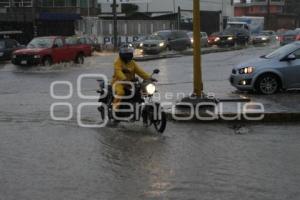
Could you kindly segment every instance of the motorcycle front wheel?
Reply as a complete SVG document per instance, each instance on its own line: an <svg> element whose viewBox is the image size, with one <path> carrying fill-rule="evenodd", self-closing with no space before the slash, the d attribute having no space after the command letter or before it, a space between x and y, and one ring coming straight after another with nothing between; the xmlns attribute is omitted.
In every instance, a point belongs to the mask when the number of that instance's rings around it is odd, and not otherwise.
<svg viewBox="0 0 300 200"><path fill-rule="evenodd" d="M157 132L161 134L165 131L167 122L167 117L165 112L162 112L161 115L161 119L159 120L154 121L153 123L155 128Z"/></svg>

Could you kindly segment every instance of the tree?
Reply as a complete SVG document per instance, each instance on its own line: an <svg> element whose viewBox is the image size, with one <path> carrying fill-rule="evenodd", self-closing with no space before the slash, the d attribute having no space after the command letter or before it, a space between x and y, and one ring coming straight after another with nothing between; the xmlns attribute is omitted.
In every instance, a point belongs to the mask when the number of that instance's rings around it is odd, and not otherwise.
<svg viewBox="0 0 300 200"><path fill-rule="evenodd" d="M139 5L127 3L126 4L122 4L121 8L122 12L122 13L129 14L137 12L139 7L137 6Z"/></svg>

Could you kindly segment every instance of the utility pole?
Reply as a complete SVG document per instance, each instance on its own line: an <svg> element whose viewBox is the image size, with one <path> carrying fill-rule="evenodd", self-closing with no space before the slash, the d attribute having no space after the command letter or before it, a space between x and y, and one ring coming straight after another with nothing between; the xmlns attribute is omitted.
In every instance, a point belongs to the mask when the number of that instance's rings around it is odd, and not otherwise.
<svg viewBox="0 0 300 200"><path fill-rule="evenodd" d="M182 7L178 6L178 12L177 16L178 14L177 20L178 24L177 25L178 30L182 29L181 28L181 8Z"/></svg>
<svg viewBox="0 0 300 200"><path fill-rule="evenodd" d="M147 0L147 13L149 13L149 0Z"/></svg>
<svg viewBox="0 0 300 200"><path fill-rule="evenodd" d="M117 51L118 47L118 39L117 24L117 5L116 0L113 0L112 10L113 14L113 30L114 50Z"/></svg>
<svg viewBox="0 0 300 200"><path fill-rule="evenodd" d="M270 29L270 7L271 3L270 5L270 0L267 0L267 29Z"/></svg>
<svg viewBox="0 0 300 200"><path fill-rule="evenodd" d="M176 0L173 0L173 12L175 13L176 12L175 1Z"/></svg>
<svg viewBox="0 0 300 200"><path fill-rule="evenodd" d="M87 8L88 6L87 13L88 17L90 17L90 0L87 0Z"/></svg>
<svg viewBox="0 0 300 200"><path fill-rule="evenodd" d="M194 48L194 95L198 97L201 97L203 93L203 87L202 74L201 57L201 53L200 26L200 1L198 0L193 0L193 28Z"/></svg>

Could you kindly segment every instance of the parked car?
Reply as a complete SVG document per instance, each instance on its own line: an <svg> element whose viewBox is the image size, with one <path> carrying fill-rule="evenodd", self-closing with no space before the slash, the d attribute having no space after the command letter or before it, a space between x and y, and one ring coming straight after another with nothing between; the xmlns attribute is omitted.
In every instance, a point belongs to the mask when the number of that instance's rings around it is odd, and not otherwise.
<svg viewBox="0 0 300 200"><path fill-rule="evenodd" d="M288 31L287 29L281 29L277 30L276 34L279 42L281 43L283 41L283 37L284 33Z"/></svg>
<svg viewBox="0 0 300 200"><path fill-rule="evenodd" d="M300 40L300 31L290 30L286 32L285 32L282 37L282 41L280 43L281 46L283 46L287 44L292 43L292 42Z"/></svg>
<svg viewBox="0 0 300 200"><path fill-rule="evenodd" d="M167 40L167 47L169 50L182 51L187 49L191 47L192 46L190 37L188 36L186 31L176 30L167 30L163 31L160 31L153 34L162 37L166 42Z"/></svg>
<svg viewBox="0 0 300 200"><path fill-rule="evenodd" d="M166 50L167 48L168 43L167 42L163 37L157 34L155 34L150 36L149 36L141 43L140 44L141 49L143 50L145 54L157 54L162 52Z"/></svg>
<svg viewBox="0 0 300 200"><path fill-rule="evenodd" d="M11 60L12 54L14 51L19 49L24 48L24 46L19 44L16 40L12 39L4 38L6 39L0 39L0 61L2 61Z"/></svg>
<svg viewBox="0 0 300 200"><path fill-rule="evenodd" d="M277 39L276 33L273 31L269 30L265 30L258 34L253 36L252 38L252 42L254 45L257 44L264 44L272 42L275 42Z"/></svg>
<svg viewBox="0 0 300 200"><path fill-rule="evenodd" d="M97 38L92 37L88 37L87 36L88 40L87 44L90 44L92 47L92 51L100 52L102 51L102 47L100 42L99 42Z"/></svg>
<svg viewBox="0 0 300 200"><path fill-rule="evenodd" d="M232 73L230 79L231 84L235 87L240 90L252 90L264 94L268 95L273 94L282 89L293 89L300 88L300 42L295 42L284 46L265 56L248 61L244 62L233 68Z"/></svg>
<svg viewBox="0 0 300 200"><path fill-rule="evenodd" d="M206 32L201 32L201 46L204 47L208 47L208 36Z"/></svg>
<svg viewBox="0 0 300 200"><path fill-rule="evenodd" d="M229 46L243 45L247 45L248 44L250 39L250 32L242 28L226 28L215 40L216 44L220 47Z"/></svg>
<svg viewBox="0 0 300 200"><path fill-rule="evenodd" d="M216 45L216 42L215 41L218 36L219 38L220 33L218 32L214 32L216 33L212 33L212 34L208 36L208 44L211 46Z"/></svg>
<svg viewBox="0 0 300 200"><path fill-rule="evenodd" d="M75 36L71 37L66 37L65 40L66 45L71 46L74 48L82 49L84 52L85 56L92 56L92 52L94 51L93 44L92 46L93 41L90 39L86 37L82 37Z"/></svg>
<svg viewBox="0 0 300 200"><path fill-rule="evenodd" d="M45 66L48 66L55 63L74 61L75 63L84 64L84 57L89 55L89 52L86 52L85 49L80 46L74 46L65 44L65 38L58 36L51 36L49 37L39 37L35 38L28 44L26 48L14 51L12 58L12 63L16 65L36 65L41 64Z"/></svg>
<svg viewBox="0 0 300 200"><path fill-rule="evenodd" d="M201 47L207 47L208 45L208 37L206 32L200 32L201 42ZM193 32L187 32L187 34L189 37L191 41L191 42L193 46L194 41Z"/></svg>

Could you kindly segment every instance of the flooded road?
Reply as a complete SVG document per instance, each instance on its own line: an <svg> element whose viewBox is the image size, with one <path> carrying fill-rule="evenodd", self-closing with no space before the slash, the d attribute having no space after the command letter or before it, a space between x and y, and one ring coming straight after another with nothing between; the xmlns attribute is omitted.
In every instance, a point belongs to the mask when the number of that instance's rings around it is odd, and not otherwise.
<svg viewBox="0 0 300 200"><path fill-rule="evenodd" d="M79 128L75 123L47 123L39 121L33 122L5 122L1 119L0 150L0 199L29 199L33 200L46 199L112 199L124 199L128 200L149 199L213 199L227 199L298 200L300 196L299 190L300 184L300 168L299 125L251 125L240 128L232 125L170 123L165 135L160 137L153 135L153 130L146 130L139 125L132 125L122 124L116 128L91 129Z"/></svg>
<svg viewBox="0 0 300 200"><path fill-rule="evenodd" d="M76 82L79 75L86 73L90 74L101 73L111 77L113 56L90 58L85 66L67 64L54 66L50 68L17 68L8 63L0 65L0 199L9 200L22 199L27 200L54 200L58 199L83 200L94 200L98 199L113 200L119 199L130 200L148 199L155 200L196 200L200 199L215 200L219 199L234 200L238 199L253 200L300 200L300 148L299 143L300 137L299 124L264 125L248 124L235 125L231 124L217 124L169 123L166 132L163 136L156 136L153 130L144 128L139 124L122 124L114 128L80 128L75 115L79 104L86 101L79 98L76 92ZM158 78L161 83L160 88L163 94L169 91L183 90L188 93L191 85L191 57L147 62L142 64L148 72L156 68L161 69L161 74ZM223 58L228 63L223 67L221 58L216 61L213 55L204 56L204 61L209 64L204 65L208 90L214 90L218 93L231 92L227 78L233 65L248 56L243 50L236 59L229 53L224 53ZM69 81L75 89L71 99L57 101L50 96L50 86L53 81ZM50 116L50 106L56 102L69 102L75 114L69 121L53 121ZM84 81L83 92L89 95L95 94L97 87L96 81L93 79ZM97 123L97 109L86 110L84 118L93 115L91 122ZM56 94L64 95L68 93L68 88L59 85L55 90ZM65 117L68 110L64 107L55 111ZM263 48L258 54L268 51Z"/></svg>

